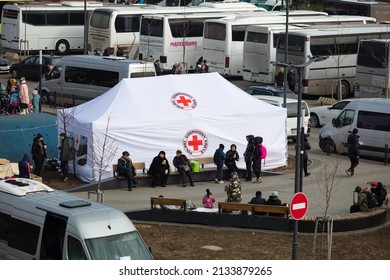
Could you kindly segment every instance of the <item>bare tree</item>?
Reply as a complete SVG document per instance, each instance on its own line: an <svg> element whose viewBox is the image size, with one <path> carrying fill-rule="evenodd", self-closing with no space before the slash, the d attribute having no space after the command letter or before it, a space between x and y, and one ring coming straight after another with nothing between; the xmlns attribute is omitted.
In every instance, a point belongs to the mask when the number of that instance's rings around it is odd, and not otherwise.
<svg viewBox="0 0 390 280"><path fill-rule="evenodd" d="M93 170L97 172L98 176L97 181L98 181L96 193L98 202L103 202L102 197L102 193L101 186L102 176L112 170L109 166L112 162L112 161L116 154L117 150L116 139L111 138L109 135L109 129L111 120L111 116L107 116L107 121L105 131L99 133L94 136L94 143L96 144L91 144L92 151L93 157L92 155L93 161Z"/></svg>

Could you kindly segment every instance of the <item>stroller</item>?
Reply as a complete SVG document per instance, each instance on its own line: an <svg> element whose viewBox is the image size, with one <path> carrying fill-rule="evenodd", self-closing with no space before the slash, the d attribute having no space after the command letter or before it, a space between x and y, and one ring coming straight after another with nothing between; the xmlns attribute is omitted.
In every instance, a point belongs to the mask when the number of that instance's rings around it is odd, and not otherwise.
<svg viewBox="0 0 390 280"><path fill-rule="evenodd" d="M18 92L12 92L10 95L10 114L18 114L19 111L20 113L20 109L19 107L20 103L19 94Z"/></svg>

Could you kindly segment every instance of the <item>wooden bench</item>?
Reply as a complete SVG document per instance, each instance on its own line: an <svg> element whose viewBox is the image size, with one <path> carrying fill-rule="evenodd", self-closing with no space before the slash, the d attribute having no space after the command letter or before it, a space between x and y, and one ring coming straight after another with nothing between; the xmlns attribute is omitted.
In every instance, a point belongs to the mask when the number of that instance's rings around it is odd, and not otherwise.
<svg viewBox="0 0 390 280"><path fill-rule="evenodd" d="M284 216L282 217L288 218L289 214L289 207L287 206L264 205L258 204L246 204L227 202L219 202L218 204L219 214L225 213L224 212L224 210L231 211L241 211L246 212L251 211L252 213L257 212L276 214L279 214Z"/></svg>
<svg viewBox="0 0 390 280"><path fill-rule="evenodd" d="M137 162L132 164L136 170L142 170L142 174L136 174L136 177L145 176L149 176L146 172L145 162ZM120 176L118 173L118 164L114 164L112 165L113 175L114 177L120 180L125 179L127 178L124 176Z"/></svg>
<svg viewBox="0 0 390 280"><path fill-rule="evenodd" d="M171 210L168 208L163 206L178 206L181 208L177 209L171 209L174 210L181 210L186 211L186 200L184 199L169 198L159 197L151 197L151 209L159 209L155 206L157 205L161 207L161 209L166 209Z"/></svg>
<svg viewBox="0 0 390 280"><path fill-rule="evenodd" d="M190 160L197 161L198 161L202 169L203 168L205 167L205 164L214 164L214 160L213 157L205 157L203 158L193 158L188 160L192 161Z"/></svg>

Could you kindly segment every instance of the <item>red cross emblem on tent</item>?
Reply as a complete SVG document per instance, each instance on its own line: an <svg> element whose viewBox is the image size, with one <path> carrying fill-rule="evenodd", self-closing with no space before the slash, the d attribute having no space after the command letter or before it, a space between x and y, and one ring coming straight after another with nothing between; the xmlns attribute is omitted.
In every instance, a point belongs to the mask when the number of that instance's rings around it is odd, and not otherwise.
<svg viewBox="0 0 390 280"><path fill-rule="evenodd" d="M191 130L186 133L183 139L183 146L185 151L189 154L193 156L199 156L203 154L204 154L207 149L208 145L208 139L206 134L202 131L194 129L195 130Z"/></svg>
<svg viewBox="0 0 390 280"><path fill-rule="evenodd" d="M191 110L197 107L197 102L195 98L190 95L186 93L179 92L174 94L171 97L171 101L174 106L180 109L187 110Z"/></svg>

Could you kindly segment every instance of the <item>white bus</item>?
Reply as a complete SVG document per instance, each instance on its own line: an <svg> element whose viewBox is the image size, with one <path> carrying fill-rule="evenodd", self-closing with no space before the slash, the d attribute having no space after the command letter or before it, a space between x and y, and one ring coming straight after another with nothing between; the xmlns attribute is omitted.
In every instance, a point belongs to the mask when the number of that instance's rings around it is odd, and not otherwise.
<svg viewBox="0 0 390 280"><path fill-rule="evenodd" d="M390 78L389 64L390 50L390 39L374 39L372 40L360 40L359 47L357 56L356 75L359 85L358 92L355 92L355 95L361 97L385 97L389 98Z"/></svg>
<svg viewBox="0 0 390 280"><path fill-rule="evenodd" d="M252 25L247 28L245 35L243 50L243 79L249 81L259 82L267 84L275 84L275 66L269 62L271 61L276 61L276 47L278 35L281 32L285 31L285 25L275 25L271 26L257 25ZM329 16L326 23L325 21L319 23L324 28L331 28L337 25L345 25L373 23L377 22L374 18L357 16ZM316 22L311 23L299 24L295 25L293 24L289 25L289 31L292 30L314 28L319 28Z"/></svg>
<svg viewBox="0 0 390 280"><path fill-rule="evenodd" d="M2 27L1 44L3 48L26 52L42 50L45 51L54 51L58 54L64 55L71 50L84 50L84 2L80 1L70 1L68 2L36 3L30 2L15 4L8 4L3 7L1 19L2 23ZM103 4L99 2L87 2L87 13L92 10L98 7L102 7Z"/></svg>
<svg viewBox="0 0 390 280"><path fill-rule="evenodd" d="M91 54L96 51L101 54L107 48L110 55L116 54L125 56L129 58L138 58L139 44L139 33L141 16L150 14L154 15L161 14L178 14L211 13L233 11L263 11L265 10L248 3L204 3L199 6L187 7L165 7L150 5L138 6L120 6L108 9L96 9L92 14L89 21L88 30L88 53Z"/></svg>
<svg viewBox="0 0 390 280"><path fill-rule="evenodd" d="M266 25L285 24L286 20L285 16L277 16L284 15L284 12L268 12L259 17L246 16L228 17L222 19L210 20L205 21L203 45L203 56L209 63L209 71L217 72L226 76L242 76L243 66L243 50L245 34L246 29L251 25ZM322 13L317 14L311 11L291 11L289 18L290 24L322 24L329 21L329 16Z"/></svg>
<svg viewBox="0 0 390 280"><path fill-rule="evenodd" d="M196 63L202 56L203 28L205 19L216 19L226 17L226 13L200 13L195 14L151 15L143 16L141 22L139 58L160 59L160 66L163 71L171 70L173 65L178 62L181 62L187 71L193 71L197 67Z"/></svg>
<svg viewBox="0 0 390 280"><path fill-rule="evenodd" d="M359 41L364 39L385 38L389 37L390 26L385 24L370 24L358 26L342 26L331 29L314 29L295 31L289 32L288 46L289 60L295 65L307 63L312 56L329 56L326 60L313 63L304 68L301 76L302 94L319 95L332 95L336 94L344 98L352 94L356 81L356 65L357 53ZM280 33L277 48L277 52L276 61L284 61L285 39L284 33ZM298 76L295 75L296 93L299 85Z"/></svg>

